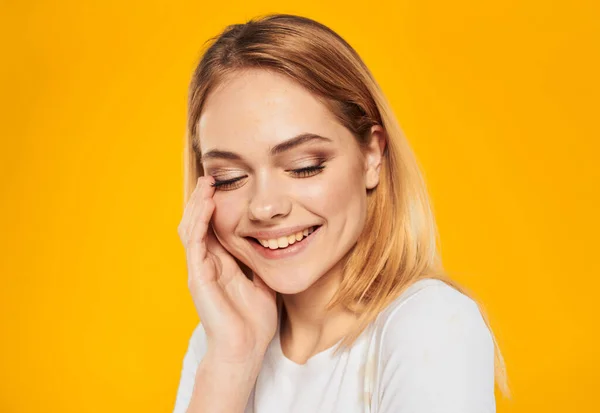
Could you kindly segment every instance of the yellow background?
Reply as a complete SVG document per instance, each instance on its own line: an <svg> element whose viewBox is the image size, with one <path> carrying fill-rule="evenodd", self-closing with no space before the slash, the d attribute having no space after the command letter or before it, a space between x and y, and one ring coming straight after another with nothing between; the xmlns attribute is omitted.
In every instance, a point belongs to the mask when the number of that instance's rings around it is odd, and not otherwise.
<svg viewBox="0 0 600 413"><path fill-rule="evenodd" d="M184 251L176 231L182 212L182 151L188 81L203 42L226 26L266 12L298 13L317 19L340 33L358 50L386 92L424 168L440 229L443 257L448 269L484 303L505 356L514 399L498 401L498 412L598 412L598 373L600 365L598 327L599 140L599 16L597 2L437 1L341 2L305 1L283 7L283 2L113 1L96 2L62 1L2 2L0 33L2 40L1 88L0 221L0 412L169 412L173 406L183 355L197 318L187 289Z"/></svg>

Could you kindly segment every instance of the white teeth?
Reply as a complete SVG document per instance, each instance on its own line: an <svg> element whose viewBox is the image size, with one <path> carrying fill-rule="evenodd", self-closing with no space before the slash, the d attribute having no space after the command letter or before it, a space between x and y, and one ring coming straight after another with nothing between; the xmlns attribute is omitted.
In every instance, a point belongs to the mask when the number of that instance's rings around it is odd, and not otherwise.
<svg viewBox="0 0 600 413"><path fill-rule="evenodd" d="M289 245L291 245L301 240L313 232L315 227L311 227L301 231L285 236L276 239L272 239L266 240L264 239L258 240L261 245L266 248L272 249L285 248Z"/></svg>

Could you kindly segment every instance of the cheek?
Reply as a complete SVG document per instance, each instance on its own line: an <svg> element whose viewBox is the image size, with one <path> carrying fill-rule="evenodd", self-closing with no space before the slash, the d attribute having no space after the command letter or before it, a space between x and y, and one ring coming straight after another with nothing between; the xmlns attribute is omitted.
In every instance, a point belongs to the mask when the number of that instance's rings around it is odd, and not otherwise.
<svg viewBox="0 0 600 413"><path fill-rule="evenodd" d="M363 202L363 197L366 201L366 191L364 185L360 169L354 165L351 167L342 168L330 166L330 169L325 171L322 178L310 183L309 185L303 184L298 185L297 193L300 194L304 204L312 211L327 218L343 212L347 212L351 213L356 208L360 209Z"/></svg>
<svg viewBox="0 0 600 413"><path fill-rule="evenodd" d="M226 241L233 233L244 212L243 207L244 204L239 197L235 196L235 191L223 193L215 193L213 199L215 203L215 208L212 219L213 226L219 238Z"/></svg>

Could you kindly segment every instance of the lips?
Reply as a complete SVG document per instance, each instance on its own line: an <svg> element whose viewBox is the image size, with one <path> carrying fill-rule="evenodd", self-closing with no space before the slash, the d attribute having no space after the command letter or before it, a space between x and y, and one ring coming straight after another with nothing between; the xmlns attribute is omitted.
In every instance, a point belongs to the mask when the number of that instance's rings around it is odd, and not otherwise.
<svg viewBox="0 0 600 413"><path fill-rule="evenodd" d="M270 259L274 259L291 257L299 253L309 246L315 238L320 232L321 225L311 227L315 229L311 233L304 237L300 240L281 248L279 246L272 248L263 246L260 241L252 237L245 237L248 241L257 252L264 257Z"/></svg>
<svg viewBox="0 0 600 413"><path fill-rule="evenodd" d="M311 226L295 232L275 238L268 238L249 237L254 241L260 244L265 248L274 249L284 249L298 242L301 242L320 226L317 225L315 226Z"/></svg>

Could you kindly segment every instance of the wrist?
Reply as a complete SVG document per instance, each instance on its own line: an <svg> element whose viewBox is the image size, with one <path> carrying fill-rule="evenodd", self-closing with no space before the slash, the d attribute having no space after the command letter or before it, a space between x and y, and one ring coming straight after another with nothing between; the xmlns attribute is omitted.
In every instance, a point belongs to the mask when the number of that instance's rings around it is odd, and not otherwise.
<svg viewBox="0 0 600 413"><path fill-rule="evenodd" d="M259 372L264 358L265 351L255 351L242 355L238 355L224 354L216 350L211 351L209 348L202 360L202 362L208 369L225 372L230 371L238 372L236 374L244 373L251 374Z"/></svg>
<svg viewBox="0 0 600 413"><path fill-rule="evenodd" d="M256 357L241 361L224 360L220 357L207 352L198 365L196 373L193 393L188 412L243 412L256 381L262 364L262 357Z"/></svg>
<svg viewBox="0 0 600 413"><path fill-rule="evenodd" d="M244 369L261 365L265 355L268 345L244 346L240 346L236 347L219 345L216 343L209 342L205 357L213 365L221 365L225 368L230 366L236 369Z"/></svg>

